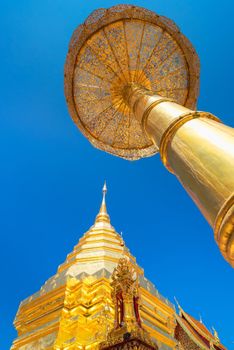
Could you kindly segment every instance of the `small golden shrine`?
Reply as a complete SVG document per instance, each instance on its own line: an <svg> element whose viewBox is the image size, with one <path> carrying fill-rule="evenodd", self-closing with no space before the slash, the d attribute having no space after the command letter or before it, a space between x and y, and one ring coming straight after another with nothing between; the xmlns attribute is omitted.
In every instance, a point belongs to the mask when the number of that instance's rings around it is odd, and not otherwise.
<svg viewBox="0 0 234 350"><path fill-rule="evenodd" d="M121 258L112 275L112 281L111 285L113 289L112 294L112 298L115 310L115 318L114 327L107 335L107 340L100 344L100 349L105 350L109 349L115 350L119 349L134 350L140 349L141 350L158 350L158 346L152 340L149 334L142 326L140 315L139 300L138 281L137 274L131 263L125 258Z"/></svg>
<svg viewBox="0 0 234 350"><path fill-rule="evenodd" d="M177 315L174 305L161 295L153 284L144 276L144 272L126 247L121 235L116 232L110 221L106 206L106 185L104 185L101 207L93 225L81 238L63 264L59 266L55 275L45 282L39 291L21 302L19 309L14 322L18 335L10 350L84 350L99 349L124 350L139 349L143 350L198 349L209 349L224 350L216 334L212 335L205 327L181 311L181 316Z"/></svg>

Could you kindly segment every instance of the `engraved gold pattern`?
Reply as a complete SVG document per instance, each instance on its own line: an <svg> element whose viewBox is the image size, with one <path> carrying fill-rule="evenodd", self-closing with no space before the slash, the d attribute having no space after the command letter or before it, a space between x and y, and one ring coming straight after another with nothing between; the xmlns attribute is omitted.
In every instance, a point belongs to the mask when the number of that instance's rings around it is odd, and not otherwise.
<svg viewBox="0 0 234 350"><path fill-rule="evenodd" d="M124 94L124 89L129 83L134 83L141 87L152 91L188 107L195 107L198 92L199 80L199 60L191 44L180 32L178 28L172 21L143 8L127 5L121 5L106 9L100 9L92 13L87 19L84 24L78 27L71 40L65 68L65 92L70 114L77 125L94 146L121 157L131 160L152 155L159 150L145 132L140 122L134 118L134 114L125 101Z"/></svg>
<svg viewBox="0 0 234 350"><path fill-rule="evenodd" d="M151 349L157 350L158 348L157 344L152 339L149 334L141 325L139 310L140 299L138 277L136 271L128 259L124 258L121 258L117 266L112 273L112 278L111 287L113 288L112 293L112 298L115 309L115 321L114 326L107 335L107 339L102 343L100 345L100 349L107 349L116 345L118 349L118 345L122 344L121 349L122 349L124 341L124 337L127 333L131 344L134 339L142 342ZM135 349L138 349L137 345L135 343ZM141 345L139 349L142 349Z"/></svg>

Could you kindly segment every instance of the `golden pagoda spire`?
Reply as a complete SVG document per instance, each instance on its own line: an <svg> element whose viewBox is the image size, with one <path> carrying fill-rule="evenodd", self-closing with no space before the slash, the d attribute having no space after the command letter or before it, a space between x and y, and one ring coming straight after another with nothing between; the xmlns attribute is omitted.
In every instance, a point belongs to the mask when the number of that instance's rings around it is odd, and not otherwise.
<svg viewBox="0 0 234 350"><path fill-rule="evenodd" d="M101 206L98 214L96 218L95 223L100 222L106 222L110 223L110 218L107 212L106 203L106 197L107 189L106 182L105 180L102 191L103 194Z"/></svg>
<svg viewBox="0 0 234 350"><path fill-rule="evenodd" d="M134 257L131 256L121 236L116 232L114 227L111 224L111 220L106 207L106 199L107 187L105 181L102 192L103 192L100 208L93 225L89 229L80 239L78 243L74 248L72 252L68 255L66 260L63 264L59 266L58 273L62 273L65 270L71 274L76 276L89 270L89 274L94 274L98 271L104 268L111 274L120 258L128 256L135 261Z"/></svg>

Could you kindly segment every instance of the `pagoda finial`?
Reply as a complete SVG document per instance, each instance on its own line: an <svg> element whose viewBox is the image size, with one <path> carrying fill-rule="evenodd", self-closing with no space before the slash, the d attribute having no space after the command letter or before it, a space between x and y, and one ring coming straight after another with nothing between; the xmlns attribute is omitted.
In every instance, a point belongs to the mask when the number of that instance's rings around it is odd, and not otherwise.
<svg viewBox="0 0 234 350"><path fill-rule="evenodd" d="M110 222L110 220L109 216L107 212L106 205L106 199L107 187L106 182L105 180L102 191L103 194L101 206L98 214L96 218L96 222Z"/></svg>
<svg viewBox="0 0 234 350"><path fill-rule="evenodd" d="M102 204L104 202L105 204L105 199L107 191L107 189L106 180L105 180L102 191L103 193L103 197Z"/></svg>

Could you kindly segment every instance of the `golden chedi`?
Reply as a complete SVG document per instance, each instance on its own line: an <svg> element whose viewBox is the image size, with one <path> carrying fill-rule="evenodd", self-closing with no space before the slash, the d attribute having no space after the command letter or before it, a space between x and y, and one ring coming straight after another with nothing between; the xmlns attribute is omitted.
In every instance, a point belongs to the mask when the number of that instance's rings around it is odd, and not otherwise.
<svg viewBox="0 0 234 350"><path fill-rule="evenodd" d="M48 279L38 292L29 297L21 303L14 322L18 335L10 350L89 350L104 349L112 347L116 350L122 350L131 348L145 350L169 350L178 348L183 350L206 349L224 350L216 334L211 334L206 328L182 310L181 315L177 315L173 304L161 295L155 287L144 275L144 271L138 264L125 245L123 240L111 224L106 207L106 186L104 186L102 203L94 224L80 239L78 243L62 265L60 265L55 275Z"/></svg>
<svg viewBox="0 0 234 350"><path fill-rule="evenodd" d="M196 110L199 85L199 59L192 45L171 20L140 7L125 5L119 5L106 9L100 9L92 13L83 24L78 27L71 39L65 67L65 93L70 113L75 123L94 146L112 154L131 160L152 155L159 152L163 163L171 173L175 174L213 229L215 238L222 254L229 263L234 267L234 134L233 129L225 125L215 116L210 113Z"/></svg>

